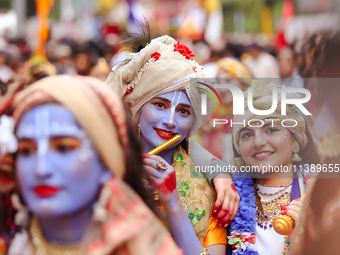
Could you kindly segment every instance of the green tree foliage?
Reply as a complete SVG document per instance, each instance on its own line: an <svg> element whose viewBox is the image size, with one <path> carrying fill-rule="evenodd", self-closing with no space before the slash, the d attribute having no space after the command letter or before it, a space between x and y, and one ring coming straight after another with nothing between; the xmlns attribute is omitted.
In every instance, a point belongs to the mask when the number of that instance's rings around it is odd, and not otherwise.
<svg viewBox="0 0 340 255"><path fill-rule="evenodd" d="M224 20L224 27L225 31L234 32L234 22L233 18L236 11L242 11L245 15L245 32L254 33L260 33L262 29L261 24L261 11L262 7L266 4L272 11L274 25L280 17L283 0L221 0L223 8Z"/></svg>

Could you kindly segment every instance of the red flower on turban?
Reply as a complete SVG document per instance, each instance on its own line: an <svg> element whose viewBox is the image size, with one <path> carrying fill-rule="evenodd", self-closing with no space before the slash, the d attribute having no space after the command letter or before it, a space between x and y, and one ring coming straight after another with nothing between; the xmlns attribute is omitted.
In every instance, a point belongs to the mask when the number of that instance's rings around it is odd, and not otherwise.
<svg viewBox="0 0 340 255"><path fill-rule="evenodd" d="M151 58L154 58L156 62L158 60L161 55L161 54L157 52L153 52L155 53L151 54Z"/></svg>
<svg viewBox="0 0 340 255"><path fill-rule="evenodd" d="M173 50L176 51L180 53L182 55L188 60L192 60L195 55L192 52L186 45L182 44L181 44L178 40L176 44L174 44L175 49Z"/></svg>

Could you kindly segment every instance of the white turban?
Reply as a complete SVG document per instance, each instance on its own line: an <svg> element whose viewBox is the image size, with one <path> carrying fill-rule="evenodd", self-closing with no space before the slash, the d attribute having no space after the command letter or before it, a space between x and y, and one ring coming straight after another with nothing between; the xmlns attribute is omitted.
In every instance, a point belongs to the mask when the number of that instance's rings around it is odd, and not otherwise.
<svg viewBox="0 0 340 255"><path fill-rule="evenodd" d="M201 78L205 77L201 66L190 57L190 50L170 37L165 35L154 40L139 52L129 54L128 59L132 59L127 64L119 68L114 67L112 72L105 82L105 84L117 92L122 99L124 103L132 113L132 119L135 123L139 123L139 118L142 106L153 98L162 94L177 90L184 90L188 96L194 112L193 122L191 128L191 135L194 135L197 131L207 120L214 107L214 101L207 97L207 115L201 115L201 94L206 93L198 89L190 89L190 80L194 78ZM158 60L150 56L155 53L160 53ZM198 87L200 85L192 82L192 86ZM175 49L181 47L180 52Z"/></svg>

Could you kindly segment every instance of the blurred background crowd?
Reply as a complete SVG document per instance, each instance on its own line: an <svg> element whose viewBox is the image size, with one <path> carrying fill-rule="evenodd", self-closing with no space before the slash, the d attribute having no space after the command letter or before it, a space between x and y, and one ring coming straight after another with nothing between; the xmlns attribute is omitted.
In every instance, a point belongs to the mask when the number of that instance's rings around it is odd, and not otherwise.
<svg viewBox="0 0 340 255"><path fill-rule="evenodd" d="M109 74L112 67L125 57L126 53L119 47L119 42L127 39L131 33L139 33L139 22L149 22L151 38L167 34L187 45L195 54L195 60L202 65L208 78L237 79L237 86L243 90L249 85L245 78L278 78L283 85L297 87L307 86L297 78L317 77L317 67L321 63L327 44L337 33L340 27L340 0L156 0L0 0L0 95L4 95L16 78L21 77L29 84L40 78L55 74L74 74L94 76L104 81ZM224 158L221 151L228 151L215 145L221 134L230 134L231 128L221 127L220 134L206 124L196 136L197 140L219 158ZM232 99L229 94L222 94L223 106L214 111L211 118L222 117L232 118ZM314 108L316 115L319 110Z"/></svg>
<svg viewBox="0 0 340 255"><path fill-rule="evenodd" d="M218 60L227 57L235 59L243 63L253 78L272 78L313 77L313 59L318 45L322 45L340 26L338 11L340 7L340 0L169 0L0 0L0 68L1 94L5 93L6 87L16 75L29 75L32 81L47 73L91 75L103 80L107 77L112 67L125 55L119 52L120 48L118 42L128 38L128 33L138 32L138 22L146 19L150 24L151 37L167 34L176 38L191 48L196 55L195 60L204 66L207 76L213 78L218 76Z"/></svg>

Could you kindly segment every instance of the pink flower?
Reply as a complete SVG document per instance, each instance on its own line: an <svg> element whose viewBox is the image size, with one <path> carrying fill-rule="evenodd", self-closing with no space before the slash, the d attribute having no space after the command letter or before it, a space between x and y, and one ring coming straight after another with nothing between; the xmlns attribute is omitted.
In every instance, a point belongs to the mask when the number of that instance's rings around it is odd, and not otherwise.
<svg viewBox="0 0 340 255"><path fill-rule="evenodd" d="M192 52L186 45L182 44L181 44L178 40L176 44L174 44L175 49L173 50L176 51L180 53L182 55L188 60L192 60L195 55Z"/></svg>
<svg viewBox="0 0 340 255"><path fill-rule="evenodd" d="M157 52L153 52L155 53L151 54L151 58L154 58L156 62L158 60L161 55L161 54Z"/></svg>

